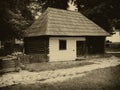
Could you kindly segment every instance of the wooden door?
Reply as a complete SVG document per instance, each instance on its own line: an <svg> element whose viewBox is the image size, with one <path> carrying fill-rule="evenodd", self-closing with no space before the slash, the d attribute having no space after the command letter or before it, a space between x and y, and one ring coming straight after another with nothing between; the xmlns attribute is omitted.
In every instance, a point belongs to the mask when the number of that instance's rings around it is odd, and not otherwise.
<svg viewBox="0 0 120 90"><path fill-rule="evenodd" d="M85 54L85 41L78 41L77 40L76 45L77 51L76 49L77 53L76 52L77 56L78 57L86 55Z"/></svg>

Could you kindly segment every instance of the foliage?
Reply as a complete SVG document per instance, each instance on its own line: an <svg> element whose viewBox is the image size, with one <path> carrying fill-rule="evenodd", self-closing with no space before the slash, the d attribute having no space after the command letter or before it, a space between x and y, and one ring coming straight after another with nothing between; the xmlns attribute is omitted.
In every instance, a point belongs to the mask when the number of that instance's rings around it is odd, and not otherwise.
<svg viewBox="0 0 120 90"><path fill-rule="evenodd" d="M68 5L68 1L70 0L38 0L38 1L42 6L42 11L43 11L48 7L50 7L62 9L67 9Z"/></svg>
<svg viewBox="0 0 120 90"><path fill-rule="evenodd" d="M0 24L1 22L0 27L0 39L5 39L16 38L14 37L19 38L21 38L23 35L24 30L23 32L23 30L31 24L33 20L33 18L30 11L27 9L27 5L29 5L29 0L20 0L22 1L18 0L4 0L0 1Z"/></svg>
<svg viewBox="0 0 120 90"><path fill-rule="evenodd" d="M110 28L111 30L113 26L118 27L120 27L120 24L117 23L120 21L120 11L119 13L120 7L120 0L77 0L75 1L76 3L79 11L80 11L89 18L99 25L105 29L110 32Z"/></svg>
<svg viewBox="0 0 120 90"><path fill-rule="evenodd" d="M34 22L34 15L35 17L37 13L43 11L48 7L50 7L62 9L67 9L68 7L68 2L71 0L3 0L1 1L0 2L0 35L0 39L17 38L21 38L24 34L24 30ZM106 30L110 32L111 32L113 26L117 27L115 28L120 28L120 11L119 13L120 7L120 0L72 0L73 3L74 1L77 6L78 10L78 11L82 13L90 19L99 25Z"/></svg>
<svg viewBox="0 0 120 90"><path fill-rule="evenodd" d="M36 20L41 14L42 9L41 5L42 4L37 1L33 1L35 2L31 2L28 7L28 9L31 11L32 17L33 15Z"/></svg>
<svg viewBox="0 0 120 90"><path fill-rule="evenodd" d="M120 7L120 0L71 0L72 1L71 3L75 2L76 6L77 4L78 11L82 13L97 24L99 25L107 31L110 32L112 32L112 27L120 28L120 11L119 13ZM59 0L38 0L39 2L42 6L43 12L47 7L51 7L63 9L67 9L68 5L68 3L70 0L63 0L65 1L61 0L63 1Z"/></svg>

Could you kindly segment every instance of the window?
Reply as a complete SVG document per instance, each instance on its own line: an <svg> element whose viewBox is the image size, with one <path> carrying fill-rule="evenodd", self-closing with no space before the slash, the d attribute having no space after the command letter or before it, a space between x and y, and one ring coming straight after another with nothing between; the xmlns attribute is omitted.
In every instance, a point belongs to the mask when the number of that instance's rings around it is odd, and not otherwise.
<svg viewBox="0 0 120 90"><path fill-rule="evenodd" d="M59 40L59 50L66 50L66 40Z"/></svg>

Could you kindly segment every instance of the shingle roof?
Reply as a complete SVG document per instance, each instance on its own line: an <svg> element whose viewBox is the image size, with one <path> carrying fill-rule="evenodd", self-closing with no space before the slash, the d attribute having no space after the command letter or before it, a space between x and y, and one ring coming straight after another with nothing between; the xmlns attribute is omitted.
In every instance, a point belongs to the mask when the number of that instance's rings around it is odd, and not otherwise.
<svg viewBox="0 0 120 90"><path fill-rule="evenodd" d="M26 37L38 36L45 35L64 36L105 36L110 35L107 32L93 22L80 13L78 12L76 12L64 10L52 8L48 8L41 16L41 17L34 22L28 29L27 31L26 29Z"/></svg>

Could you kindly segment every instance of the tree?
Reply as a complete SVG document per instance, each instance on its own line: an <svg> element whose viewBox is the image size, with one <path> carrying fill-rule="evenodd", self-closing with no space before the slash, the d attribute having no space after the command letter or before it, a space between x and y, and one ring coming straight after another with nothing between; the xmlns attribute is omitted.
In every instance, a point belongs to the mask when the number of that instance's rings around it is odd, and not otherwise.
<svg viewBox="0 0 120 90"><path fill-rule="evenodd" d="M23 34L25 29L29 26L34 22L34 17L38 12L42 12L48 7L50 7L62 9L66 9L68 8L68 4L69 0L3 0L1 1L0 2L0 35L0 39L17 38L21 38L24 34ZM119 13L120 7L120 0L72 0L73 3L74 1L77 6L78 10L78 11L82 13L90 19L99 25L107 31L111 32L111 28L114 26L118 28L120 28L120 11ZM30 4L34 2L36 3L32 4Z"/></svg>
<svg viewBox="0 0 120 90"><path fill-rule="evenodd" d="M51 7L55 8L64 9L66 10L68 6L68 1L70 0L39 0L37 1L41 4L42 8L42 11L46 10L46 8Z"/></svg>
<svg viewBox="0 0 120 90"><path fill-rule="evenodd" d="M119 13L120 7L120 0L75 0L75 2L77 5L79 11L81 12L90 19L102 27L106 30L110 32L111 32L112 27L117 25L117 27L120 27L118 23L120 20L120 11Z"/></svg>
<svg viewBox="0 0 120 90"><path fill-rule="evenodd" d="M1 40L6 39L16 38L20 38L22 37L24 32L23 30L27 28L25 27L28 27L33 21L33 15L32 17L30 10L26 7L29 5L30 1L28 0L3 0L1 1L0 2L0 13L1 11L0 16L0 39L3 39Z"/></svg>
<svg viewBox="0 0 120 90"><path fill-rule="evenodd" d="M118 28L119 26L120 28L120 11L119 13L120 7L120 0L71 0L72 2L75 2L76 6L77 4L78 11L82 13L87 17L93 21L97 24L99 25L107 31L110 32L112 32L112 27L114 26ZM42 11L43 11L48 7L58 8L63 9L67 9L68 5L68 1L70 1L70 0L39 0L38 1L42 6Z"/></svg>

